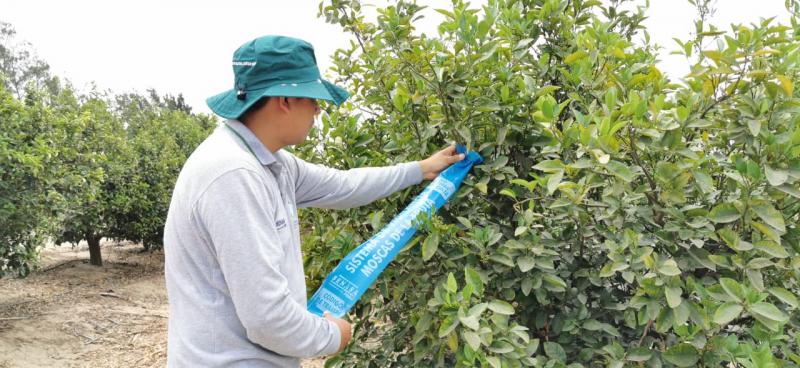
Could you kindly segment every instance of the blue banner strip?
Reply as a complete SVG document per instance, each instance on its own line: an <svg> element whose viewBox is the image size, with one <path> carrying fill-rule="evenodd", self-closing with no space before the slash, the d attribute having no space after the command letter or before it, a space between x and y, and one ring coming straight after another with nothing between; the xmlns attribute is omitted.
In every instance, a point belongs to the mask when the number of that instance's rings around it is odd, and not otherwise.
<svg viewBox="0 0 800 368"><path fill-rule="evenodd" d="M311 313L321 316L326 311L339 318L347 313L374 282L380 274L397 255L417 231L416 222L419 215L424 213L429 216L443 206L458 190L464 179L473 166L484 161L477 152L469 152L464 160L454 164L444 171L434 180L398 215L378 233L345 256L308 302L308 309ZM458 153L466 153L466 147L459 145L457 149Z"/></svg>

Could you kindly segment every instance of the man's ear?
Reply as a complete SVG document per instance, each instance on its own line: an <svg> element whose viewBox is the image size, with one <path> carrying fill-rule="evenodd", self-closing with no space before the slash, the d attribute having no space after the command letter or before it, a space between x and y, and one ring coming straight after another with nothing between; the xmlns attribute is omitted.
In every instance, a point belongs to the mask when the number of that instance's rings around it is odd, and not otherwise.
<svg viewBox="0 0 800 368"><path fill-rule="evenodd" d="M284 113L288 113L290 108L289 103L289 98L287 97L277 97L277 101L278 109Z"/></svg>

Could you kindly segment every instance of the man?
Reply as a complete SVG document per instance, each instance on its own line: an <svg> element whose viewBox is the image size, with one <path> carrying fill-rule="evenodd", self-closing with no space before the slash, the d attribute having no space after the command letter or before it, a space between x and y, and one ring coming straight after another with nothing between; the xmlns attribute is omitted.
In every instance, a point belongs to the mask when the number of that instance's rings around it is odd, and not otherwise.
<svg viewBox="0 0 800 368"><path fill-rule="evenodd" d="M323 319L308 312L296 207L348 208L366 204L426 179L434 179L444 168L464 158L450 147L422 161L381 168L363 168L341 171L308 163L281 149L304 141L320 110L316 99L328 100L339 106L348 96L347 92L320 77L312 46L304 41L287 37L267 36L245 43L233 55L235 88L207 99L208 105L217 114L228 120L201 144L187 160L177 180L165 228L165 273L170 306L168 341L168 365L172 367L299 367L299 358L327 355L341 351L351 339L351 324L327 314Z"/></svg>

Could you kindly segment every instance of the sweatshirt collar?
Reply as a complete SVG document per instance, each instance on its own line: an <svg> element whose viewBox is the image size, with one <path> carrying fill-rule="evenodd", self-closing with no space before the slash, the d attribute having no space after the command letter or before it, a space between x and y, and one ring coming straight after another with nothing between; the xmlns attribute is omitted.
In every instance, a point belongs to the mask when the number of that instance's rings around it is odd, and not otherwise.
<svg viewBox="0 0 800 368"><path fill-rule="evenodd" d="M234 135L238 136L237 139L244 143L249 150L259 161L264 166L269 165L276 162L275 155L266 148L250 129L241 122L237 120L228 120L224 123L233 130Z"/></svg>

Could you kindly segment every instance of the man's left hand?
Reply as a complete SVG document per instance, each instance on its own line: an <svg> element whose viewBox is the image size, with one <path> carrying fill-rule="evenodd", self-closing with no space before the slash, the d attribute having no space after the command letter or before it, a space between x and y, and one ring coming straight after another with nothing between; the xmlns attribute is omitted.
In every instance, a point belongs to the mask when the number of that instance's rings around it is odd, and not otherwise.
<svg viewBox="0 0 800 368"><path fill-rule="evenodd" d="M428 158L419 162L422 169L424 179L431 180L435 178L445 169L451 165L464 159L465 155L457 153L455 145L452 145L434 154Z"/></svg>

